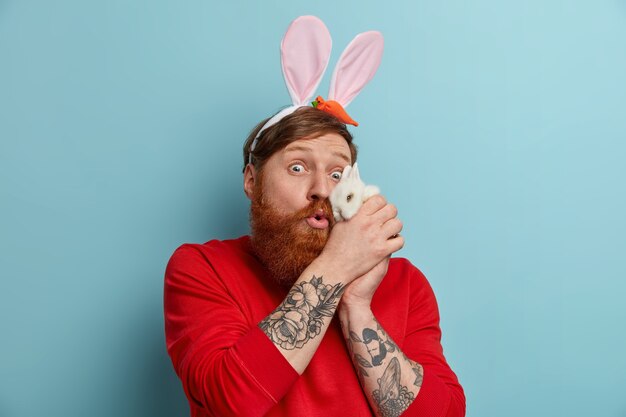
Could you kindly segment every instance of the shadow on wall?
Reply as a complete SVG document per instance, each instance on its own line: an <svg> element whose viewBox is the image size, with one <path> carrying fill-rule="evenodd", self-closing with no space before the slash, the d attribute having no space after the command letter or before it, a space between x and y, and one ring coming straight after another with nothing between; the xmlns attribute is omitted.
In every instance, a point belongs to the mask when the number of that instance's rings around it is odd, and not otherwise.
<svg viewBox="0 0 626 417"><path fill-rule="evenodd" d="M132 402L132 415L143 417L159 417L186 416L190 414L189 405L183 390L182 384L175 372L166 349L163 318L162 299L146 301L148 306L138 307L140 311L130 328L125 329L133 336L128 338L128 347L133 350L126 355L126 368L135 370L134 381L126 381L127 385L138 384L133 389L133 393L129 398ZM241 173L230 175L210 183L206 189L195 191L202 197L196 200L200 207L198 218L188 220L197 227L192 237L175 245L193 241L200 244L213 239L230 239L249 233L249 201L243 191ZM162 272L164 272L168 259L163 259ZM162 289L162 280L159 284ZM119 388L112 387L114 391ZM151 282L152 278L145 281Z"/></svg>
<svg viewBox="0 0 626 417"><path fill-rule="evenodd" d="M135 346L142 346L147 347L147 351L143 353L142 364L138 366L145 370L139 383L151 392L143 392L140 396L145 399L145 406L138 415L145 417L160 417L183 416L189 415L189 405L185 396L181 382L174 370L166 350L162 306L160 311L146 314L148 322L141 325L143 334L150 328L150 333L146 339L135 340ZM228 239L238 237L249 232L248 214L249 210L249 201L243 192L241 175L230 175L222 181L211 184L211 190L207 192L203 204L206 208L200 212L207 213L206 217L195 220L201 231L200 243L215 239Z"/></svg>
<svg viewBox="0 0 626 417"><path fill-rule="evenodd" d="M134 410L133 415L144 417L159 417L186 416L190 415L189 406L180 380L177 376L167 353L164 336L162 313L152 318L153 323L149 324L150 334L146 336L145 331L141 334L148 340L136 340L134 346L141 346L146 347L140 363L134 366L140 373L139 386L145 388L139 388L139 397L143 399L139 410Z"/></svg>
<svg viewBox="0 0 626 417"><path fill-rule="evenodd" d="M182 383L175 373L170 360L167 354L157 353L148 357L146 362L150 365L153 374L148 378L153 386L153 401L145 408L144 417L159 417L186 416L190 415L189 405L183 390ZM165 344L163 343L163 350L165 350Z"/></svg>

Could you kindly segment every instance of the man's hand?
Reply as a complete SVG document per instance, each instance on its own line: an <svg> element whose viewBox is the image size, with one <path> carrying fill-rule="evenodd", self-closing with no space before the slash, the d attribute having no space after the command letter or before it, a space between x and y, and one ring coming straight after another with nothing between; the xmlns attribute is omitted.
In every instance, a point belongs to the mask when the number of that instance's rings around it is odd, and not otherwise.
<svg viewBox="0 0 626 417"><path fill-rule="evenodd" d="M379 285L387 272L389 263L390 256L387 256L379 263L367 273L356 279L347 286L339 304L348 307L369 307L374 294Z"/></svg>
<svg viewBox="0 0 626 417"><path fill-rule="evenodd" d="M333 228L324 250L320 256L334 266L341 275L346 277L346 284L361 276L366 274L394 252L403 247L404 241L402 236L392 237L400 232L402 228L402 223L397 217L397 210L395 206L387 203L383 196L375 195L367 200L355 215L350 220L337 223ZM386 270L386 266L381 268Z"/></svg>

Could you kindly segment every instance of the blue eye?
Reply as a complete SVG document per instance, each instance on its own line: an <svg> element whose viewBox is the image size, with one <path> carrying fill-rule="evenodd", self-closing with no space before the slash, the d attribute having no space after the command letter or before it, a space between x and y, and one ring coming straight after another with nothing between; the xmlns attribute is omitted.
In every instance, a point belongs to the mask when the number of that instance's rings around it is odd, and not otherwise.
<svg viewBox="0 0 626 417"><path fill-rule="evenodd" d="M341 171L336 171L331 174L331 176L333 179L340 180L342 175Z"/></svg>
<svg viewBox="0 0 626 417"><path fill-rule="evenodd" d="M290 166L290 169L294 172L298 172L298 173L303 171L304 169L304 167L300 164L294 164Z"/></svg>

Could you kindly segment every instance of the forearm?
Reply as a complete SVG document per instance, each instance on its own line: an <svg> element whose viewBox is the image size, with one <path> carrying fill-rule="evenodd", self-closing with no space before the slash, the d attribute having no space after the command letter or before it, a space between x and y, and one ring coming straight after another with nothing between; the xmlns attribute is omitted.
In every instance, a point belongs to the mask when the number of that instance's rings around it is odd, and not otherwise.
<svg viewBox="0 0 626 417"><path fill-rule="evenodd" d="M251 417L265 415L288 391L299 376L259 328L251 328L242 312L242 306L234 300L224 286L224 282L208 261L200 245L184 245L175 251L167 265L165 276L164 293L165 333L168 353L191 404L200 406L210 415Z"/></svg>
<svg viewBox="0 0 626 417"><path fill-rule="evenodd" d="M330 262L319 257L303 272L281 304L269 315L258 324L261 329L275 345L285 358L299 374L303 373L317 349L332 320L345 287L344 274Z"/></svg>
<svg viewBox="0 0 626 417"><path fill-rule="evenodd" d="M351 307L344 304L341 308L339 314L343 334L349 349L353 363L364 391L370 404L376 415L385 417L398 416L407 409L417 396L421 387L424 373L423 368L420 364L407 358L379 324L369 307Z"/></svg>

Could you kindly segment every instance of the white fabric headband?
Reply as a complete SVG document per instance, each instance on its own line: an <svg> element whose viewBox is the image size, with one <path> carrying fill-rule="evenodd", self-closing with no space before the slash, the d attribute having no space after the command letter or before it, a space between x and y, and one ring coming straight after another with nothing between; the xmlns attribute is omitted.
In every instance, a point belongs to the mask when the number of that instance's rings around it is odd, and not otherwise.
<svg viewBox="0 0 626 417"><path fill-rule="evenodd" d="M292 101L292 105L282 110L267 121L257 134L250 147L249 164L259 137L262 132L299 108L311 105L311 100L327 68L331 52L332 40L329 31L321 20L314 16L300 16L291 23L284 36L281 45L281 63L284 79ZM342 122L357 125L344 110L374 76L381 62L384 44L382 33L375 31L359 33L349 44L341 55L332 75L327 101L319 98L313 103L315 107L338 117Z"/></svg>

